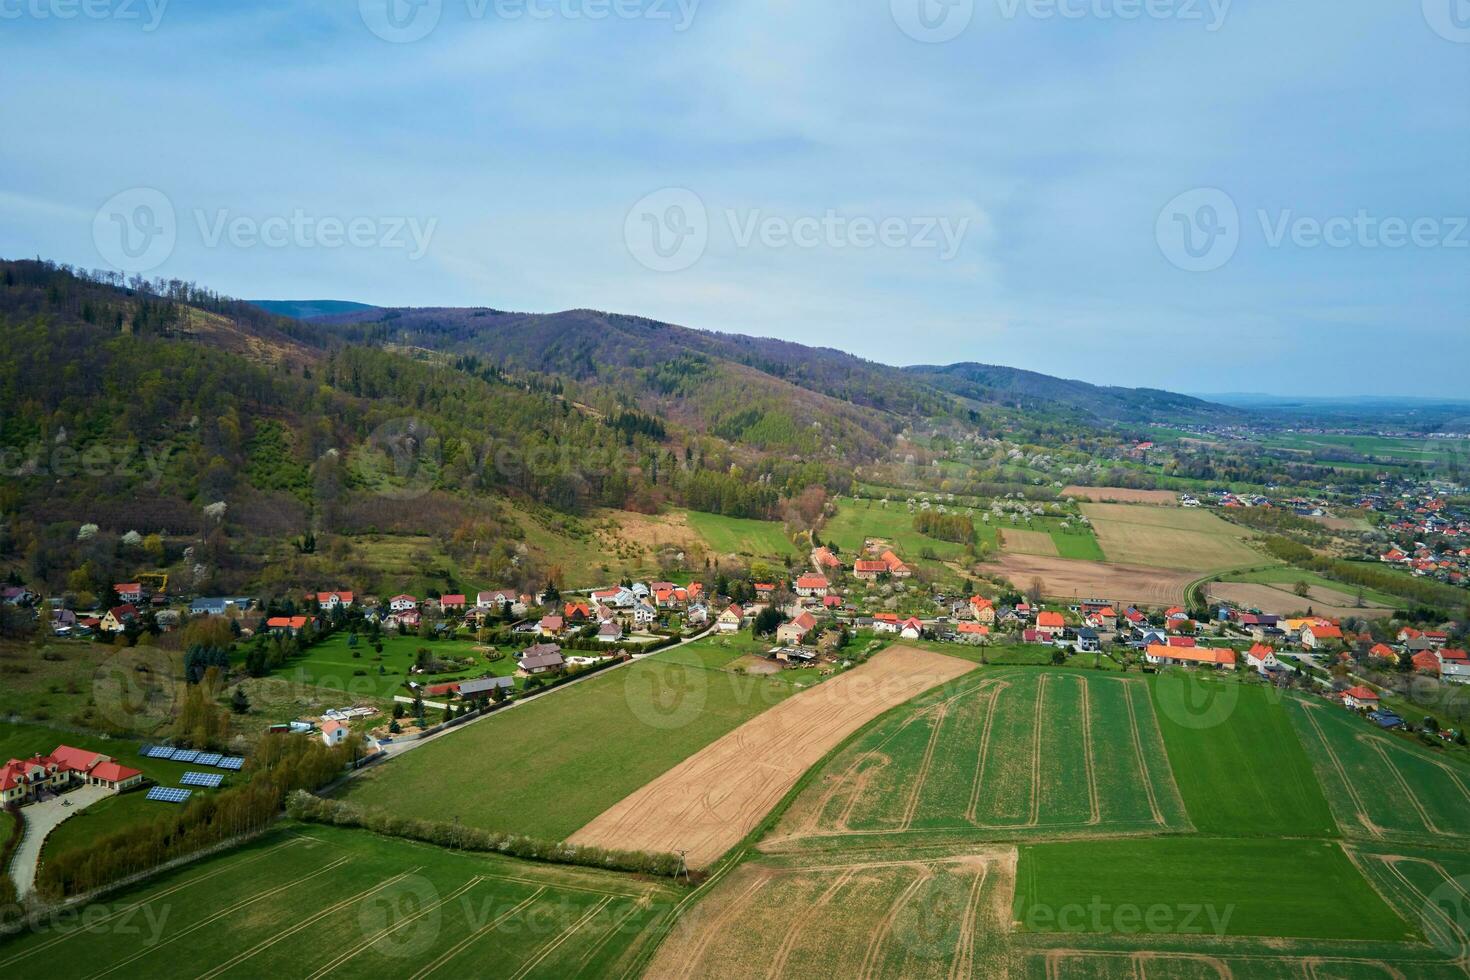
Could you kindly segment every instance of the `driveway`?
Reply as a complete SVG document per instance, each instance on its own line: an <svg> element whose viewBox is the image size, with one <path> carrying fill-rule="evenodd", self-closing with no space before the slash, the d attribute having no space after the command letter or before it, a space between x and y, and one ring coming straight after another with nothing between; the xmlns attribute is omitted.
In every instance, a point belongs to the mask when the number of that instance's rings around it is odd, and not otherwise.
<svg viewBox="0 0 1470 980"><path fill-rule="evenodd" d="M20 897L24 897L32 890L44 840L55 827L97 801L112 795L112 791L101 786L89 786L80 787L48 801L32 804L21 809L25 822L25 834L12 862L10 872Z"/></svg>

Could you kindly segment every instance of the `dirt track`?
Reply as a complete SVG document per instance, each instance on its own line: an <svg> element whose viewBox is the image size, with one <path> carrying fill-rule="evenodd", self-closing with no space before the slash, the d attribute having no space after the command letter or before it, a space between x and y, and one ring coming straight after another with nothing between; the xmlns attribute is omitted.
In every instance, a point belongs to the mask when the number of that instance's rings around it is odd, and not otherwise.
<svg viewBox="0 0 1470 980"><path fill-rule="evenodd" d="M688 863L696 869L712 863L749 833L807 770L856 729L889 708L973 669L970 662L905 647L895 647L883 652L864 665L783 702L757 716L605 811L569 838L572 844L654 852L687 851Z"/></svg>
<svg viewBox="0 0 1470 980"><path fill-rule="evenodd" d="M1096 598L1155 607L1165 607L1184 602L1184 590L1198 575L1186 571L1006 553L987 566L1000 570L1018 589L1027 590L1034 578L1042 578L1047 596L1060 599Z"/></svg>

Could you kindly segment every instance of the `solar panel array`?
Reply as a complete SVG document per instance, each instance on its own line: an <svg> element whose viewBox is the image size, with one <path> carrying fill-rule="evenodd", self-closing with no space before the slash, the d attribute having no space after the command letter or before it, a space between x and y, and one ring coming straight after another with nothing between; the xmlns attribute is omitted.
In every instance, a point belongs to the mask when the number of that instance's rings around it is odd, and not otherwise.
<svg viewBox="0 0 1470 980"><path fill-rule="evenodd" d="M147 794L146 798L151 801L178 803L185 802L192 794L192 790L157 786L150 789Z"/></svg>
<svg viewBox="0 0 1470 980"><path fill-rule="evenodd" d="M168 760L205 766L211 766L228 771L241 771L245 758L165 746L144 746L140 753L146 758Z"/></svg>
<svg viewBox="0 0 1470 980"><path fill-rule="evenodd" d="M208 788L218 788L225 777L221 774L215 773L187 772L180 779L180 786L194 786Z"/></svg>

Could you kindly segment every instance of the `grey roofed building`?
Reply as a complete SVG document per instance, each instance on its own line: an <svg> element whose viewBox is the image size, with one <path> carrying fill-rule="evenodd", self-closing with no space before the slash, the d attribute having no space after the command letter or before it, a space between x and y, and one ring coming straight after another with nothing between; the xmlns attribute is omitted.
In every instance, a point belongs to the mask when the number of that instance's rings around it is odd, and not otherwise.
<svg viewBox="0 0 1470 980"><path fill-rule="evenodd" d="M514 687L515 680L511 677L492 677L461 682L458 686L458 693L461 698L470 699L488 695L492 691L496 689L508 690Z"/></svg>
<svg viewBox="0 0 1470 980"><path fill-rule="evenodd" d="M560 647L554 644L538 644L525 650L519 661L520 669L527 673L535 673L563 667L564 661Z"/></svg>

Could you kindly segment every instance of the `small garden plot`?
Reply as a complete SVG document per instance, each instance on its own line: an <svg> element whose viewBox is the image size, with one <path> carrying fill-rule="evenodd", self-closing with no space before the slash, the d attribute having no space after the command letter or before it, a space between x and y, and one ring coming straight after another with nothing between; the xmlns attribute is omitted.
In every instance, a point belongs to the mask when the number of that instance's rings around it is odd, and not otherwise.
<svg viewBox="0 0 1470 980"><path fill-rule="evenodd" d="M492 660L490 649L468 640L434 640L385 632L379 637L383 648L380 654L365 633L354 640L348 633L337 633L306 650L302 656L292 659L272 675L319 688L324 692L339 691L349 700L357 697L389 702L395 695L407 695L406 681L429 684L482 676L512 676L517 664L508 646L493 651L502 655ZM427 673L413 673L420 662L431 669Z"/></svg>

